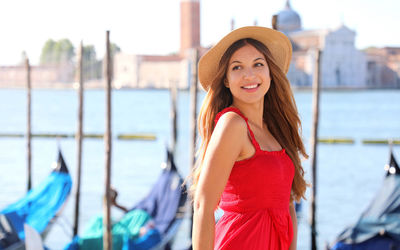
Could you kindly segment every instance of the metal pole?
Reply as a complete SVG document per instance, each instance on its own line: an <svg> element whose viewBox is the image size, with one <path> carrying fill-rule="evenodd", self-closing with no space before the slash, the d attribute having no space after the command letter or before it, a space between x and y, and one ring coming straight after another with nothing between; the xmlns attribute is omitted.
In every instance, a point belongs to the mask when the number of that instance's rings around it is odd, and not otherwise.
<svg viewBox="0 0 400 250"><path fill-rule="evenodd" d="M106 129L104 137L105 139L105 184L104 207L104 216L103 223L104 227L103 246L103 250L112 250L112 243L111 224L110 213L111 215L110 200L111 171L111 60L110 41L109 36L110 32L106 30L106 94L106 124L105 129Z"/></svg>
<svg viewBox="0 0 400 250"><path fill-rule="evenodd" d="M172 126L172 131L171 150L172 154L175 155L177 139L177 131L178 133L177 124L177 89L176 82L172 81L170 81L170 85L171 105L171 109L170 114Z"/></svg>
<svg viewBox="0 0 400 250"><path fill-rule="evenodd" d="M198 63L199 57L197 49L193 49L192 59L191 64L191 69L190 92L190 97L191 95L190 102L191 107L190 116L190 159L189 157L190 162L190 166L191 170L194 167L196 158L195 155L196 151L197 127L197 99L198 73L197 71L198 67ZM191 222L190 237L192 237L193 219L193 207L191 207Z"/></svg>
<svg viewBox="0 0 400 250"><path fill-rule="evenodd" d="M311 147L311 158L310 160L312 169L311 173L312 177L311 206L311 250L317 250L317 240L316 217L316 213L317 179L317 140L318 131L319 109L320 83L320 61L321 51L318 49L316 52L315 68L313 78L313 85L312 89L313 97L313 121L311 131L311 137L310 141Z"/></svg>
<svg viewBox="0 0 400 250"><path fill-rule="evenodd" d="M27 87L27 130L26 134L27 142L27 189L28 192L31 188L32 186L32 168L31 137L32 137L31 130L31 69L28 57L26 57L25 60L26 77Z"/></svg>
<svg viewBox="0 0 400 250"><path fill-rule="evenodd" d="M76 236L78 234L79 222L79 216L80 196L81 174L82 150L83 118L83 70L82 72L83 66L83 42L81 41L79 50L78 55L78 59L77 76L79 84L78 89L78 122L76 135L77 151L77 176L76 187L75 208L74 223L73 232L73 236Z"/></svg>

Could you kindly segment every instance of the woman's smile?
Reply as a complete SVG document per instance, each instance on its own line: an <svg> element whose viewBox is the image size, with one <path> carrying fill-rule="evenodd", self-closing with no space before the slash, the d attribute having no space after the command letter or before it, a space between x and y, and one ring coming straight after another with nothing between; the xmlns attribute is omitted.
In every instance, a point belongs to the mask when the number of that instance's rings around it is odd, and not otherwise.
<svg viewBox="0 0 400 250"><path fill-rule="evenodd" d="M261 84L249 84L251 85L247 85L240 87L243 89L248 92L253 92L257 91L257 90Z"/></svg>

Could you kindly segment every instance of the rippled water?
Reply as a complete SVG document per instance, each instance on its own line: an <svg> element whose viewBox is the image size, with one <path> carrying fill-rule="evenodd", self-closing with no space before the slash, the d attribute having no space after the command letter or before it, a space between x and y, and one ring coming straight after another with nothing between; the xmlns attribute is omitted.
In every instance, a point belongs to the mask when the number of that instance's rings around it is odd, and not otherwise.
<svg viewBox="0 0 400 250"><path fill-rule="evenodd" d="M343 137L355 139L355 144L319 144L318 149L317 217L318 241L321 249L326 242L332 242L337 234L346 226L354 222L366 207L379 186L384 174L383 165L388 161L388 147L384 145L365 145L360 142L364 139L375 139L400 138L400 90L376 90L372 91L335 91L323 92L321 96L320 124L319 137ZM129 141L113 140L112 153L112 183L119 191L119 202L129 207L144 196L153 184L160 172L160 163L165 160L165 148L170 138L169 106L170 102L168 90L119 90L113 92L113 118L112 127L114 136L121 133L151 133L157 136L157 141ZM32 94L33 108L32 115L33 133L74 133L76 129L77 111L77 93L72 90L34 90ZM85 139L83 145L83 170L82 174L80 232L93 214L102 213L101 197L104 190L104 142L99 139ZM26 187L26 163L25 138L0 138L0 209L24 195ZM32 143L33 157L33 185L37 184L49 173L51 164L57 157L57 144L61 147L73 178L76 170L76 144L74 139L63 139L59 142L53 138L34 138ZM22 90L0 89L0 133L24 133L26 128L26 93ZM189 170L188 150L189 140L189 92L180 92L178 98L178 119L179 133L176 164L185 176ZM99 90L85 91L84 133L102 133L104 129L104 92ZM45 244L52 249L61 249L69 241L73 219L74 196L71 196L62 216L48 236ZM311 91L297 91L295 95L303 126L303 134L306 145L309 141L311 121ZM309 205L305 201L299 224L298 249L310 249L310 232L308 223ZM188 241L188 223L184 223L178 235L174 249L182 249ZM310 180L309 162L305 161L304 166L308 180ZM394 147L395 152L400 161L400 147ZM123 214L113 209L113 216L117 218ZM199 104L205 94L200 93Z"/></svg>

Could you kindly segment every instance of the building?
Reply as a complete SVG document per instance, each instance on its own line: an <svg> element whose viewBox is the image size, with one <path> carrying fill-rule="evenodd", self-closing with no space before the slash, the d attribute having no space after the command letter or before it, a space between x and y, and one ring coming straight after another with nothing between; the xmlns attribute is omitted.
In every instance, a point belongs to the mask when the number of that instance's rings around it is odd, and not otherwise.
<svg viewBox="0 0 400 250"><path fill-rule="evenodd" d="M287 0L284 9L277 14L277 29L285 33L291 40L294 48L293 57L289 71L288 77L292 85L299 87L308 87L312 85L312 78L314 70L316 48L322 51L320 68L322 87L329 88L364 88L372 85L367 85L367 77L372 78L372 76L367 76L367 62L365 53L356 49L355 44L356 33L344 25L335 28L316 30L302 30L300 15L290 7L290 0ZM200 5L199 0L182 0L180 4L181 12L181 40L180 51L176 54L164 56L160 55L129 55L122 53L116 55L114 62L114 85L118 88L130 87L139 88L166 88L175 83L179 88L187 88L189 84L191 63L192 59L189 52L191 48L199 48L202 54L208 49L200 47Z"/></svg>
<svg viewBox="0 0 400 250"><path fill-rule="evenodd" d="M180 88L188 88L190 84L189 82L193 58L193 48L199 49L201 55L206 49L200 46L200 4L199 0L181 0L180 5L181 22L180 31L180 49L179 53L168 55L135 55L123 53L116 54L114 58L114 76L113 83L116 88L168 88L173 84Z"/></svg>
<svg viewBox="0 0 400 250"><path fill-rule="evenodd" d="M190 62L186 59L182 58L178 55L165 56L155 55L131 55L123 53L117 53L114 58L114 76L113 83L115 88L168 88L171 84L175 84L179 88L186 88L188 83L187 82L188 77L187 73Z"/></svg>
<svg viewBox="0 0 400 250"><path fill-rule="evenodd" d="M367 56L367 67L368 71L367 78L367 86L373 88L375 87L386 88L400 87L400 47L386 47L384 48L366 48L365 52Z"/></svg>
<svg viewBox="0 0 400 250"><path fill-rule="evenodd" d="M362 88L366 87L367 77L367 66L365 53L356 49L355 44L356 33L343 24L338 27L330 29L312 30L303 30L301 24L301 19L298 13L291 8L289 0L287 0L285 8L277 14L277 29L286 34L292 42L293 46L293 56L290 69L288 75L290 82L295 86L311 86L315 63L315 58L317 49L321 50L320 67L320 76L322 87L329 88Z"/></svg>
<svg viewBox="0 0 400 250"><path fill-rule="evenodd" d="M66 86L72 82L74 78L74 65L71 63L55 66L31 66L31 81L32 87L46 87L50 88L56 86L61 87ZM27 76L26 67L23 65L16 66L0 66L0 87L11 87L22 88L26 87L27 81Z"/></svg>
<svg viewBox="0 0 400 250"><path fill-rule="evenodd" d="M292 85L296 87L311 87L316 60L315 59L317 49L321 50L322 54L320 60L320 77L323 88L387 88L400 87L400 48L389 47L383 48L370 48L360 51L355 46L356 32L352 30L343 24L334 28L314 30L303 30L300 15L291 8L290 1L287 0L284 9L278 12L274 19L276 28L286 34L292 42L293 48L292 61L288 73L288 77ZM202 47L200 43L200 0L180 0L180 51L169 55L138 55L122 53L118 53L114 56L113 85L117 88L169 88L172 84L182 89L188 88L190 84L191 74L193 63L193 48L197 49L200 56L206 52L208 48ZM69 65L55 66L32 66L32 85L49 87L54 86L73 86L69 83L74 81L74 66L71 62ZM23 66L13 66L9 67L0 67L0 87L14 86L19 87L25 86L26 73ZM103 79L96 79L89 81L85 81L85 86L95 88L103 85ZM232 28L235 23L232 19Z"/></svg>

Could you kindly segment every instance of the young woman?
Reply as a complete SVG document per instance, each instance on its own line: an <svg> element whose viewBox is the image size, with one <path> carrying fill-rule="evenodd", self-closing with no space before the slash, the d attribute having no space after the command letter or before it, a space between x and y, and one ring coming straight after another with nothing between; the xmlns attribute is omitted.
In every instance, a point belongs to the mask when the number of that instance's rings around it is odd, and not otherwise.
<svg viewBox="0 0 400 250"><path fill-rule="evenodd" d="M306 189L303 170L299 156L307 157L300 133L301 125L293 95L286 74L290 64L292 49L289 39L280 32L263 27L251 26L234 30L222 39L199 60L199 76L200 82L207 93L199 115L199 131L202 141L197 165L192 175L192 185L191 190L194 200L193 249L200 250L216 249L241 250L245 249L266 250L296 249L297 223L293 202L303 197ZM215 226L214 211L218 206L225 212Z"/></svg>

